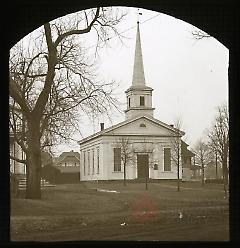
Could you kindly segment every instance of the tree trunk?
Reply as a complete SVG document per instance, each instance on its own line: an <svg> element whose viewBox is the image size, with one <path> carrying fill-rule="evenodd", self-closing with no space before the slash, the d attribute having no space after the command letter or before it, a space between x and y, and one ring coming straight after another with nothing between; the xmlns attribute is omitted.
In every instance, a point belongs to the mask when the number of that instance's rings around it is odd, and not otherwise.
<svg viewBox="0 0 240 248"><path fill-rule="evenodd" d="M204 165L202 165L202 186L204 186L205 182L205 174Z"/></svg>
<svg viewBox="0 0 240 248"><path fill-rule="evenodd" d="M126 163L124 161L124 186L126 186Z"/></svg>
<svg viewBox="0 0 240 248"><path fill-rule="evenodd" d="M179 143L178 145L178 154L177 169L177 190L179 193L180 189L180 152Z"/></svg>
<svg viewBox="0 0 240 248"><path fill-rule="evenodd" d="M148 184L147 175L145 178L145 189L148 190Z"/></svg>
<svg viewBox="0 0 240 248"><path fill-rule="evenodd" d="M180 189L180 169L178 164L177 169L177 178L178 176L177 183L177 190L179 193Z"/></svg>
<svg viewBox="0 0 240 248"><path fill-rule="evenodd" d="M215 160L216 174L216 179L218 179L218 169L217 158L217 154Z"/></svg>
<svg viewBox="0 0 240 248"><path fill-rule="evenodd" d="M27 162L27 177L26 194L26 198L29 199L41 199L41 158L40 141L40 137L39 128L37 122L32 121L28 121L28 132L29 132L27 141L28 145Z"/></svg>
<svg viewBox="0 0 240 248"><path fill-rule="evenodd" d="M223 179L224 187L224 191L226 198L228 195L228 170L226 161L224 161L222 167L223 165Z"/></svg>
<svg viewBox="0 0 240 248"><path fill-rule="evenodd" d="M226 147L224 147L223 154L222 166L223 172L223 176L224 188L225 196L228 197L228 175L227 160L227 151Z"/></svg>

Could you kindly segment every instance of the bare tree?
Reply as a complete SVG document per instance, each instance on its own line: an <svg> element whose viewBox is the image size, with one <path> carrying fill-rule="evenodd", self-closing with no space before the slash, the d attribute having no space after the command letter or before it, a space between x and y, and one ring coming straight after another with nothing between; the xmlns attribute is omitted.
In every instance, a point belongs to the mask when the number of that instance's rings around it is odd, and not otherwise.
<svg viewBox="0 0 240 248"><path fill-rule="evenodd" d="M120 152L121 158L121 162L123 163L124 181L124 186L126 186L126 167L133 163L134 159L134 153L131 142L129 140L127 137L123 137L123 136L119 139L118 143L120 150L121 148L121 154Z"/></svg>
<svg viewBox="0 0 240 248"><path fill-rule="evenodd" d="M45 23L38 33L39 36L32 40L32 44L24 44L15 46L11 51L10 66L10 93L13 103L10 124L11 131L16 135L16 139L26 154L27 176L26 198L37 199L41 199L41 189L40 185L41 175L41 146L52 145L54 137L67 138L71 131L78 112L76 108L78 107L87 112L89 108L96 113L103 112L115 103L111 95L111 89L107 91L106 87L112 87L112 83L106 84L94 75L94 62L89 61L88 50L83 47L78 37L93 31L95 31L96 39L96 50L107 43L111 34L118 35L117 26L124 16L118 9L97 7L96 9L92 9L77 13L75 17L67 17L65 21L61 18L49 23ZM18 128L16 124L16 120L22 120L22 134L19 134ZM15 110L16 106L19 110L18 114Z"/></svg>
<svg viewBox="0 0 240 248"><path fill-rule="evenodd" d="M219 179L218 178L220 174L219 171L220 169L218 165L219 156L215 146L210 142L208 142L209 149L210 149L209 153L209 157L211 161L215 163L215 179Z"/></svg>
<svg viewBox="0 0 240 248"><path fill-rule="evenodd" d="M183 134L184 133L180 130L182 125L181 122L180 118L179 118L175 120L174 126L176 135L175 136L171 138L171 143L173 151L171 154L171 158L173 162L177 168L177 191L180 191L180 184L181 180L180 176L181 158L181 138Z"/></svg>
<svg viewBox="0 0 240 248"><path fill-rule="evenodd" d="M192 31L192 35L194 39L199 40L206 38L210 38L212 36L203 31L199 29L195 29Z"/></svg>
<svg viewBox="0 0 240 248"><path fill-rule="evenodd" d="M202 140L199 140L196 145L195 148L195 153L198 161L201 166L202 176L202 186L204 186L205 182L205 165L206 167L208 160L209 162L209 148L207 144Z"/></svg>
<svg viewBox="0 0 240 248"><path fill-rule="evenodd" d="M217 115L211 131L210 131L208 136L210 140L211 144L214 148L218 155L221 163L222 165L224 184L224 189L226 197L228 193L228 174L229 169L228 166L229 146L229 118L228 109L226 105L226 104L223 105L218 107L217 110Z"/></svg>

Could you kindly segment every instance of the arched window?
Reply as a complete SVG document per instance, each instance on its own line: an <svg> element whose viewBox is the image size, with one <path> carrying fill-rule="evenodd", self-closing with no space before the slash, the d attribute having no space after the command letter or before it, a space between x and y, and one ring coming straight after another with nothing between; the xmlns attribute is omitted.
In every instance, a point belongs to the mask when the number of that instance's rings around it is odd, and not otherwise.
<svg viewBox="0 0 240 248"><path fill-rule="evenodd" d="M140 127L145 127L146 129L146 126L143 122L142 124L141 122Z"/></svg>

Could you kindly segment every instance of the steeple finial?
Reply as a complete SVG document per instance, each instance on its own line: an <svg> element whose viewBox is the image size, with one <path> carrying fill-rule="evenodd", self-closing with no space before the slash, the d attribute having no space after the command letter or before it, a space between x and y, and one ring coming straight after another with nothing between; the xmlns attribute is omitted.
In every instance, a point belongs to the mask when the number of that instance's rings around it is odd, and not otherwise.
<svg viewBox="0 0 240 248"><path fill-rule="evenodd" d="M132 86L145 86L145 79L143 63L142 55L141 42L140 37L139 20L137 22L137 29L136 40L135 53L134 66L133 73ZM140 14L139 12L138 14Z"/></svg>
<svg viewBox="0 0 240 248"><path fill-rule="evenodd" d="M142 14L139 10L139 9L138 7L137 14L137 24L139 24L139 15L143 15Z"/></svg>

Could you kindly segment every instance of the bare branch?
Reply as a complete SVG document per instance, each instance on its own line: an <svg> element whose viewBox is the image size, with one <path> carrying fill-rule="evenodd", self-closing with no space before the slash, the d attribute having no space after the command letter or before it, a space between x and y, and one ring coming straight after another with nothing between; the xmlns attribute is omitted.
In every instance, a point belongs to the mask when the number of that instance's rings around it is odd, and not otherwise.
<svg viewBox="0 0 240 248"><path fill-rule="evenodd" d="M99 14L100 8L98 7L97 9L94 17L90 24L87 27L87 28L80 30L72 30L62 34L61 36L60 34L54 43L55 47L57 47L61 41L65 38L75 34L77 34L77 35L86 33L90 32L91 29L93 25L99 16Z"/></svg>
<svg viewBox="0 0 240 248"><path fill-rule="evenodd" d="M11 155L10 156L9 155L10 159L14 160L20 163L26 164L26 160L20 159Z"/></svg>

